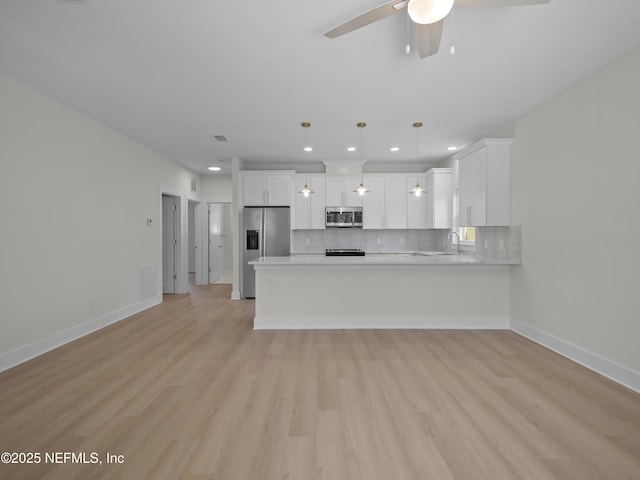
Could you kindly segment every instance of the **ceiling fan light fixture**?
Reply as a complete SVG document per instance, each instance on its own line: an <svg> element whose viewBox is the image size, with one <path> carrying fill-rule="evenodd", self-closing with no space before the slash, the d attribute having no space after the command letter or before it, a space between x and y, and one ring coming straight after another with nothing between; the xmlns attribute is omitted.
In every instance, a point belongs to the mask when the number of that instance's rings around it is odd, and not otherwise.
<svg viewBox="0 0 640 480"><path fill-rule="evenodd" d="M408 4L408 13L412 21L419 24L432 24L441 20L449 14L454 4L454 0L410 0Z"/></svg>

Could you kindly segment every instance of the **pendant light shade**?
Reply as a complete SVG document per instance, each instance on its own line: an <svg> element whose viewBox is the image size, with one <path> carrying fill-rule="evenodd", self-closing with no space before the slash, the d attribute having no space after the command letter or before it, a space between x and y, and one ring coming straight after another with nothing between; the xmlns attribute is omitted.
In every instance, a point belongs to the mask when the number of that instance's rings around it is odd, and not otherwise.
<svg viewBox="0 0 640 480"><path fill-rule="evenodd" d="M452 8L455 0L409 0L408 7L408 13L412 21L419 24L430 24L438 22L448 15Z"/></svg>
<svg viewBox="0 0 640 480"><path fill-rule="evenodd" d="M423 126L422 122L416 122L412 125L416 130L416 158L418 162L419 160L419 128ZM419 197L427 191L421 187L417 178L416 186L409 191L409 194Z"/></svg>
<svg viewBox="0 0 640 480"><path fill-rule="evenodd" d="M306 164L307 152L312 150L308 144L307 137L307 129L312 125L308 122L301 122L301 126L304 130L305 134L304 151L305 162ZM309 187L309 181L307 176L304 186L298 193L303 195L305 198L308 198L310 194L316 193Z"/></svg>
<svg viewBox="0 0 640 480"><path fill-rule="evenodd" d="M357 193L361 196L365 195L365 194L370 192L363 184L363 182L361 182L361 183L357 188L352 191L356 193Z"/></svg>
<svg viewBox="0 0 640 480"><path fill-rule="evenodd" d="M358 193L361 196L365 195L365 194L371 192L363 185L363 172L364 168L363 151L363 130L366 126L366 122L359 122L356 127L360 128L360 145L361 167L361 183L357 188L353 190L354 193Z"/></svg>
<svg viewBox="0 0 640 480"><path fill-rule="evenodd" d="M426 189L425 191L417 182L416 186L409 191L409 194L411 194L417 197L419 197L424 193L426 193Z"/></svg>

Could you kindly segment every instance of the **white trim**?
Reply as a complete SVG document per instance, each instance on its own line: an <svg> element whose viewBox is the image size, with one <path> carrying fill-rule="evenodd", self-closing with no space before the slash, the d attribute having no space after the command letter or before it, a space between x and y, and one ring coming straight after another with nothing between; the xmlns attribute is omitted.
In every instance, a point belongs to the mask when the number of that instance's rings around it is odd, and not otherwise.
<svg viewBox="0 0 640 480"><path fill-rule="evenodd" d="M312 329L505 329L509 329L509 318L505 317L483 316L468 316L462 317L450 316L423 316L258 316L254 317L254 330L271 329L299 329L303 330Z"/></svg>
<svg viewBox="0 0 640 480"><path fill-rule="evenodd" d="M241 299L240 292L241 291L234 290L231 294L231 300L239 300Z"/></svg>
<svg viewBox="0 0 640 480"><path fill-rule="evenodd" d="M158 295L150 298L98 317L57 333L45 338L19 348L0 355L0 372L6 370L68 343L90 334L105 327L158 304L162 303L163 299L162 295Z"/></svg>
<svg viewBox="0 0 640 480"><path fill-rule="evenodd" d="M575 362L628 388L636 392L640 393L640 373L618 364L588 351L583 348L561 339L551 334L542 331L532 326L520 321L512 319L510 327L512 331Z"/></svg>

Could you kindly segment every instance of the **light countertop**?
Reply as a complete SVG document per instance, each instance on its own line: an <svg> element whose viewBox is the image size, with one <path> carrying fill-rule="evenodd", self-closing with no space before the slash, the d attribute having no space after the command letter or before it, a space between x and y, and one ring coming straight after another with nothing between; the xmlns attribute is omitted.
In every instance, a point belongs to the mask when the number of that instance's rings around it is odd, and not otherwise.
<svg viewBox="0 0 640 480"><path fill-rule="evenodd" d="M468 254L449 254L441 252L396 252L394 253L368 253L364 256L326 256L322 254L308 254L294 255L287 257L264 257L248 262L256 268L269 267L341 266L422 266L437 265L441 266L470 265L510 265L519 264L519 261L509 260L487 259Z"/></svg>

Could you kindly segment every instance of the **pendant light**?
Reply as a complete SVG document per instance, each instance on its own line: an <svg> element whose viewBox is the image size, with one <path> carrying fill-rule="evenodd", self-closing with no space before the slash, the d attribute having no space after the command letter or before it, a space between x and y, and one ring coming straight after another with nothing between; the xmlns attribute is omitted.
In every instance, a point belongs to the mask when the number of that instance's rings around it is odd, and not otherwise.
<svg viewBox="0 0 640 480"><path fill-rule="evenodd" d="M416 122L412 125L416 130L416 157L419 162L419 128L423 126L422 122ZM416 186L409 191L409 194L419 197L426 192L419 184L419 180L418 175L416 179L417 181Z"/></svg>
<svg viewBox="0 0 640 480"><path fill-rule="evenodd" d="M364 122L357 123L357 127L360 128L360 146L361 168L361 183L357 188L353 190L354 193L358 193L361 196L365 195L365 194L371 192L363 185L363 172L364 168L363 153L363 131L362 129L366 127L366 123Z"/></svg>
<svg viewBox="0 0 640 480"><path fill-rule="evenodd" d="M438 22L448 15L452 8L455 0L409 0L408 7L407 7L409 16L415 23L422 24L432 24Z"/></svg>
<svg viewBox="0 0 640 480"><path fill-rule="evenodd" d="M308 151L312 151L308 144L307 139L307 129L312 125L308 122L302 122L300 127L303 127L305 133L304 152L305 165L306 164L307 154ZM307 185L309 184L308 177L307 173L305 184L303 188L298 193L303 195L306 199L311 194L316 193Z"/></svg>

